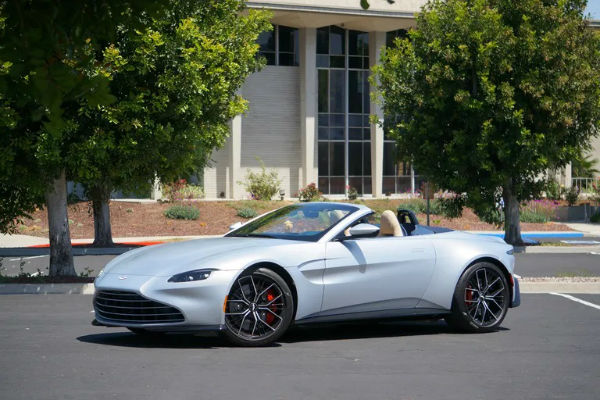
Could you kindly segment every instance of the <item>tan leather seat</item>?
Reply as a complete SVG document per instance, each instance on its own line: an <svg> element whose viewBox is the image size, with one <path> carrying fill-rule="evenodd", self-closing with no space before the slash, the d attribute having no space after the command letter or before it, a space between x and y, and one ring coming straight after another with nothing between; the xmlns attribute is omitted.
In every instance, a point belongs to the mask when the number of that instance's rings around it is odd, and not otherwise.
<svg viewBox="0 0 600 400"><path fill-rule="evenodd" d="M378 236L404 236L403 231L400 224L397 219L393 211L387 210L382 213L381 218L380 230Z"/></svg>

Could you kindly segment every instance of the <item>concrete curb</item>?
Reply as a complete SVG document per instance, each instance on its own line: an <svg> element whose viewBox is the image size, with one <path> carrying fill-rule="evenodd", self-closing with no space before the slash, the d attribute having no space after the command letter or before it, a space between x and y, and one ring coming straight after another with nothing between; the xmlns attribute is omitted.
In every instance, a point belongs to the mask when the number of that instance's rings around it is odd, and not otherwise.
<svg viewBox="0 0 600 400"><path fill-rule="evenodd" d="M527 246L523 247L514 247L515 253L536 254L600 254L600 246Z"/></svg>
<svg viewBox="0 0 600 400"><path fill-rule="evenodd" d="M527 277L519 281L521 293L541 293L558 292L563 293L600 294L600 280L596 278L547 278L539 279L535 278L535 281L529 281ZM70 294L93 295L95 289L93 283L80 284L74 283L68 283L66 284L0 284L0 295L33 294L40 294L44 295L53 294Z"/></svg>
<svg viewBox="0 0 600 400"><path fill-rule="evenodd" d="M50 294L71 294L94 295L94 283L59 283L57 284L0 284L0 295L19 294L41 294L45 295Z"/></svg>
<svg viewBox="0 0 600 400"><path fill-rule="evenodd" d="M84 248L75 246L71 248L74 256L96 255L119 255L139 247L140 246L130 247L94 248ZM0 257L25 257L45 255L50 255L50 249L46 247L44 248L16 247L18 248L0 248Z"/></svg>

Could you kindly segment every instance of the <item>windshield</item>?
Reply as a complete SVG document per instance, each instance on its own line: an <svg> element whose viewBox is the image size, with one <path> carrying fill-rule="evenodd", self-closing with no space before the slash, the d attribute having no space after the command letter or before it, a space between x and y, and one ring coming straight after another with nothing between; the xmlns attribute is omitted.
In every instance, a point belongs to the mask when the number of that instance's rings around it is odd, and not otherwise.
<svg viewBox="0 0 600 400"><path fill-rule="evenodd" d="M317 241L330 229L341 220L358 209L354 206L342 204L316 203L306 203L287 206L274 211L249 223L234 231L226 235L229 237L265 237L283 239L311 241Z"/></svg>

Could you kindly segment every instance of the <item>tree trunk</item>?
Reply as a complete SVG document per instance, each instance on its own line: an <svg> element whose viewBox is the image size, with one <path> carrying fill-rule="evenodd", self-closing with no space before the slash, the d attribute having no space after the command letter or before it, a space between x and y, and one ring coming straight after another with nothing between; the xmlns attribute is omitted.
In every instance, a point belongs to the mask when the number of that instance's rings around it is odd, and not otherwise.
<svg viewBox="0 0 600 400"><path fill-rule="evenodd" d="M51 186L46 193L46 202L48 213L50 252L50 257L49 276L76 276L73 259L67 210L67 189L65 173L63 169L58 178L53 181Z"/></svg>
<svg viewBox="0 0 600 400"><path fill-rule="evenodd" d="M520 221L520 205L511 184L507 184L504 188L503 193L505 220L505 235L504 239L506 242L515 246L519 246L524 244L521 236Z"/></svg>
<svg viewBox="0 0 600 400"><path fill-rule="evenodd" d="M89 190L90 199L92 203L94 222L94 239L93 246L104 247L109 247L114 246L111 228L109 203L111 190L109 184L101 184Z"/></svg>

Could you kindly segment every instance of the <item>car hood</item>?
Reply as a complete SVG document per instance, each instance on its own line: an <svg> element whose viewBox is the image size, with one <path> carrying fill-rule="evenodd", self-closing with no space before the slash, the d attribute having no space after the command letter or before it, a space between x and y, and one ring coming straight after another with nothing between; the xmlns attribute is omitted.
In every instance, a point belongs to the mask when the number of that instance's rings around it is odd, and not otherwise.
<svg viewBox="0 0 600 400"><path fill-rule="evenodd" d="M161 276L167 276L197 268L219 268L214 265L207 265L210 257L214 263L214 258L220 255L226 255L260 246L264 248L290 242L279 239L258 238L221 237L219 238L201 239L149 246L125 253L111 261L106 267L104 273L110 273L128 275Z"/></svg>

